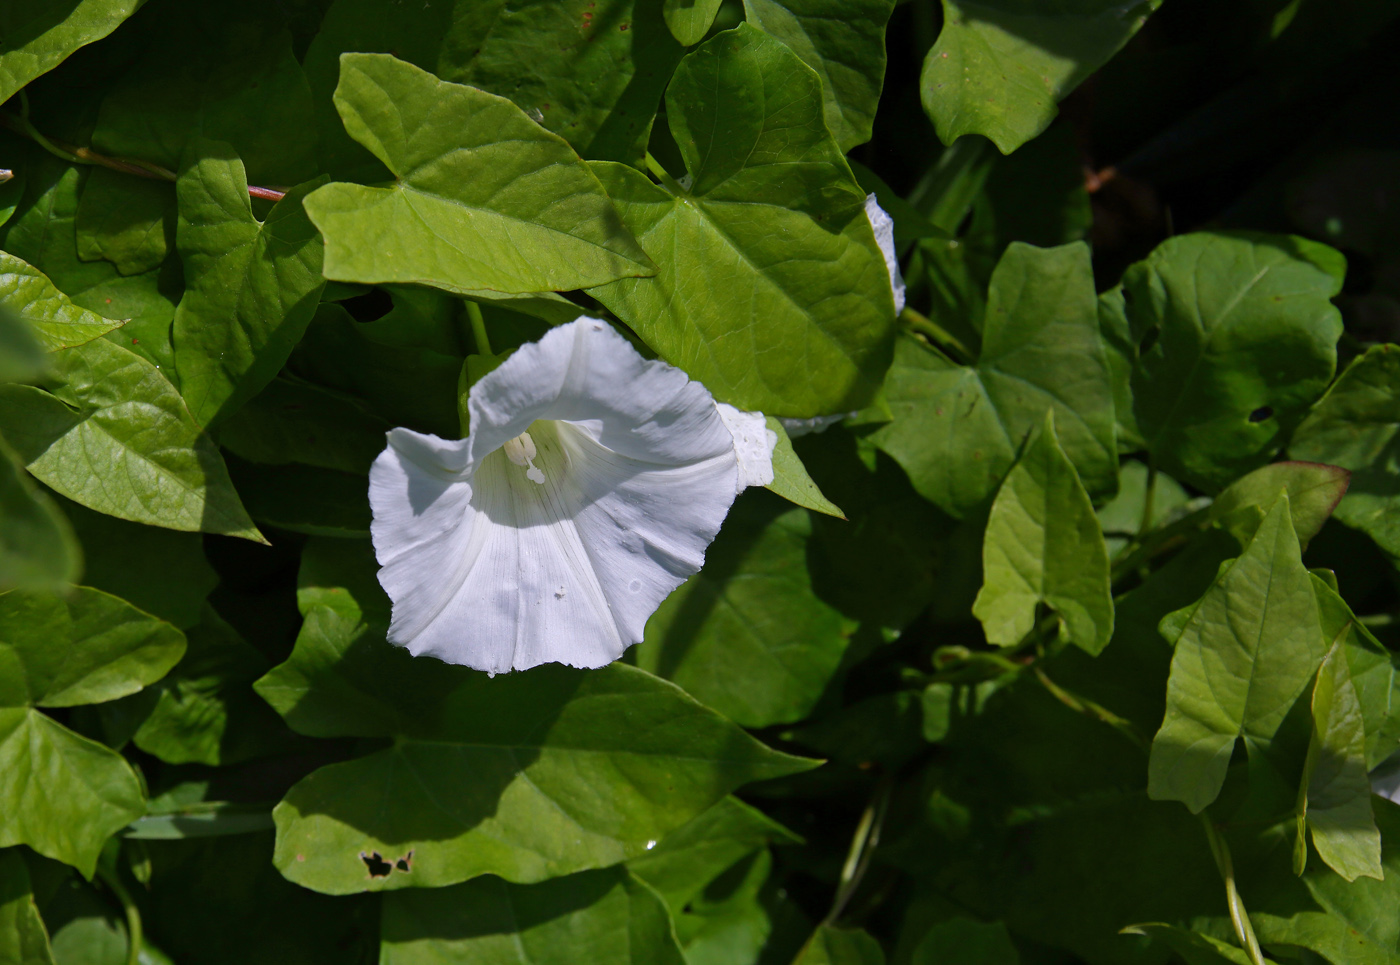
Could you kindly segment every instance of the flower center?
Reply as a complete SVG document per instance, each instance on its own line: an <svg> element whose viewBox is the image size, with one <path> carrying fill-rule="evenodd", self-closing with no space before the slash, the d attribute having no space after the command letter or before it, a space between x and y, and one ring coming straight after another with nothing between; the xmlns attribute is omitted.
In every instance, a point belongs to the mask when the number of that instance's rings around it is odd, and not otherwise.
<svg viewBox="0 0 1400 965"><path fill-rule="evenodd" d="M537 455L537 448L528 431L509 440L504 444L503 449L508 459L517 466L527 467L526 477L537 484L544 484L545 476L542 470L535 466L533 461Z"/></svg>

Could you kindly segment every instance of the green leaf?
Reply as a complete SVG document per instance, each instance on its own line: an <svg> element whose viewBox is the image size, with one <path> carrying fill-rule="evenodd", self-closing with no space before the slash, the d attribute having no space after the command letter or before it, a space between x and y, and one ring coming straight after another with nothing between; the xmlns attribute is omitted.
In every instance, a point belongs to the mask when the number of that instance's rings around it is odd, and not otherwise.
<svg viewBox="0 0 1400 965"><path fill-rule="evenodd" d="M1220 794L1236 738L1264 742L1273 735L1323 659L1325 649L1310 576L1302 563L1286 494L1278 499L1237 561L1224 566L1207 593L1191 608L1175 647L1168 684L1166 717L1153 742L1149 766L1149 794L1155 799L1180 800L1197 814Z"/></svg>
<svg viewBox="0 0 1400 965"><path fill-rule="evenodd" d="M1387 553L1400 558L1400 515L1395 511L1400 504L1400 352L1391 344L1374 345L1349 365L1294 433L1288 452L1295 458L1329 463L1352 470L1351 484L1336 511L1339 520L1368 534Z"/></svg>
<svg viewBox="0 0 1400 965"><path fill-rule="evenodd" d="M202 537L195 533L183 533L156 526L133 523L89 509L60 497L62 507L84 549L84 584L105 591L183 630L200 622L202 605L220 579L205 557Z"/></svg>
<svg viewBox="0 0 1400 965"><path fill-rule="evenodd" d="M1342 638L1349 667L1347 673L1355 689L1360 706L1365 737L1366 765L1368 772L1400 749L1400 718L1392 712L1400 702L1400 656L1391 653L1357 619L1336 589L1334 576L1328 571L1313 572L1313 587L1317 598L1324 640Z"/></svg>
<svg viewBox="0 0 1400 965"><path fill-rule="evenodd" d="M296 784L274 811L279 836L273 862L294 882L331 894L409 887L438 887L489 873L523 884L610 864L638 855L742 783L806 770L813 762L773 752L672 685L623 663L587 673L552 665L496 678L412 656L384 642L388 603L374 581L371 548L346 544L328 557L315 554L303 576L301 603L307 616L292 657L260 680L255 688L298 732L311 736L392 737L393 746L354 760L322 768ZM371 874L375 852L396 868L385 875ZM411 852L410 873L395 864Z"/></svg>
<svg viewBox="0 0 1400 965"><path fill-rule="evenodd" d="M82 570L82 551L67 521L51 500L34 485L12 451L0 436L0 591L17 588L32 589L54 589L77 580Z"/></svg>
<svg viewBox="0 0 1400 965"><path fill-rule="evenodd" d="M701 381L722 401L775 416L807 417L859 408L871 399L888 362L895 317L888 273L864 211L864 195L823 122L820 80L791 50L752 26L742 24L711 39L684 58L667 92L668 121L687 168L686 185L658 186L636 170L616 164L594 164L627 225L661 265L656 277L625 279L589 292L632 327L657 354Z"/></svg>
<svg viewBox="0 0 1400 965"><path fill-rule="evenodd" d="M369 538L371 516L365 475L296 464L278 466L258 467L231 456L228 460L229 471L251 516L260 523L293 532L345 538Z"/></svg>
<svg viewBox="0 0 1400 965"><path fill-rule="evenodd" d="M1121 285L1099 294L1098 307L1101 334L1110 371L1114 398L1119 452L1136 452L1146 448L1134 416L1131 379L1138 357L1138 346L1133 338Z"/></svg>
<svg viewBox="0 0 1400 965"><path fill-rule="evenodd" d="M30 386L0 386L0 420L7 428L8 438L33 475L62 494L90 508L129 520L180 530L212 532L263 541L237 499L216 446L193 419L178 392L150 362L103 338L55 354L55 394ZM115 464L123 467L119 474L109 470Z"/></svg>
<svg viewBox="0 0 1400 965"><path fill-rule="evenodd" d="M1209 518L1233 533L1244 543L1251 536L1263 516L1272 507L1280 492L1287 492L1293 527L1303 549L1321 529L1347 491L1350 474L1337 466L1293 461L1271 464L1254 471L1231 483L1211 504Z"/></svg>
<svg viewBox="0 0 1400 965"><path fill-rule="evenodd" d="M122 321L108 319L78 307L39 270L11 254L0 251L0 304L22 319L46 353L84 344L122 326Z"/></svg>
<svg viewBox="0 0 1400 965"><path fill-rule="evenodd" d="M980 965L1019 965L1020 957L1004 924L1000 922L983 923L966 918L954 918L934 924L913 952L912 965L939 965L943 963L976 963Z"/></svg>
<svg viewBox="0 0 1400 965"><path fill-rule="evenodd" d="M306 57L306 70L316 95L326 167L339 179L372 182L383 179L382 167L346 135L330 102L339 71L338 56L345 51L385 51L436 74L442 80L468 85L508 98L544 128L565 138L583 158L641 164L661 95L685 49L671 37L663 18L663 5L655 0L560 0L552 3L458 0L413 9L391 0L335 0Z"/></svg>
<svg viewBox="0 0 1400 965"><path fill-rule="evenodd" d="M202 425L213 425L253 397L273 379L300 340L316 310L322 285L320 240L301 207L311 185L293 189L273 207L264 223L254 218L241 162L226 144L197 140L177 183L180 214L177 238L188 287L176 310L173 327L176 363L182 392L195 419Z"/></svg>
<svg viewBox="0 0 1400 965"><path fill-rule="evenodd" d="M48 367L43 348L29 326L6 306L0 303L0 383L34 381L40 378Z"/></svg>
<svg viewBox="0 0 1400 965"><path fill-rule="evenodd" d="M1340 290L1344 264L1338 253L1322 245L1289 236L1196 233L1171 238L1126 273L1123 286L1132 333L1140 340L1154 332L1152 344L1141 352L1131 381L1136 421L1157 464L1177 478L1211 492L1268 461L1333 376L1342 319L1330 300Z"/></svg>
<svg viewBox="0 0 1400 965"><path fill-rule="evenodd" d="M65 707L117 699L158 679L180 659L186 643L181 632L104 593L79 586L66 600L50 594L14 591L0 595L0 772L7 776L0 794L0 848L19 843L76 867L90 878L105 839L146 810L140 782L129 764L109 748L74 733L38 711L34 707Z"/></svg>
<svg viewBox="0 0 1400 965"><path fill-rule="evenodd" d="M314 120L310 90L293 49L292 37L249 4L207 3L190 9L182 16L139 17L128 40L136 64L107 89L92 135L93 148L105 154L137 158L177 171L191 144L204 138L228 142L246 166L250 182L266 186L297 184L316 173Z"/></svg>
<svg viewBox="0 0 1400 965"><path fill-rule="evenodd" d="M78 205L75 221L78 256L86 261L104 259L111 262L122 275L140 274L158 268L174 246L176 217L175 195L170 186L160 181L134 177L104 168L95 168L89 175Z"/></svg>
<svg viewBox="0 0 1400 965"><path fill-rule="evenodd" d="M1140 533L1147 496L1148 467L1134 459L1121 462L1119 476L1120 486L1118 494L1099 509L1097 513L1111 560L1127 546L1130 538ZM1186 506L1190 498L1180 484L1164 473L1157 471L1153 485L1151 526L1158 526ZM1277 488L1268 495L1276 499Z"/></svg>
<svg viewBox="0 0 1400 965"><path fill-rule="evenodd" d="M1111 376L1100 336L1088 247L1081 243L1044 250L1015 242L1006 250L991 279L981 353L975 366L962 366L910 338L900 339L885 390L895 420L874 434L874 441L901 464L920 494L954 516L963 517L994 493L1026 436L1053 410L1062 445L1090 495L1105 495L1115 490L1117 458Z"/></svg>
<svg viewBox="0 0 1400 965"><path fill-rule="evenodd" d="M777 438L772 456L774 479L766 488L793 503L804 508L842 519L846 518L838 506L826 499L793 449L791 440L781 421L769 415L766 419L767 427Z"/></svg>
<svg viewBox="0 0 1400 965"><path fill-rule="evenodd" d="M726 797L684 825L667 834L656 847L627 862L627 869L662 895L673 915L678 914L714 880L745 858L767 847L770 843L791 844L802 843L800 838L756 809L734 797Z"/></svg>
<svg viewBox="0 0 1400 965"><path fill-rule="evenodd" d="M128 347L173 375L174 367L169 327L184 286L175 260L167 260L161 269L134 276L121 276L114 265L107 261L85 262L77 257L76 214L80 201L80 188L90 168L70 165L44 153L30 164L23 204L0 238L0 247L43 272L74 304L107 318L129 318L123 326L106 337Z"/></svg>
<svg viewBox="0 0 1400 965"><path fill-rule="evenodd" d="M801 508L787 508L772 497L753 494L738 498L718 538L707 550L705 567L666 599L648 622L645 639L635 652L637 666L673 681L688 693L743 726L758 727L798 721L809 715L837 672L854 627L814 594L805 564L811 531L811 517Z"/></svg>
<svg viewBox="0 0 1400 965"><path fill-rule="evenodd" d="M896 3L892 0L744 0L746 20L783 42L821 77L826 122L843 153L870 140L872 124L883 85L886 61L885 28Z"/></svg>
<svg viewBox="0 0 1400 965"><path fill-rule="evenodd" d="M131 739L139 748L171 764L194 763L220 766L284 750L292 742L275 713L251 691L251 683L268 669L268 661L206 604L201 623L188 633L188 649L180 663L148 692L155 705Z"/></svg>
<svg viewBox="0 0 1400 965"><path fill-rule="evenodd" d="M709 30L720 8L722 0L664 0L663 12L666 23L671 33L680 44L688 47L701 42Z"/></svg>
<svg viewBox="0 0 1400 965"><path fill-rule="evenodd" d="M865 931L822 924L813 934L794 961L792 965L884 965L885 957L879 943Z"/></svg>
<svg viewBox="0 0 1400 965"><path fill-rule="evenodd" d="M56 2L29 3L6 6L0 13L0 83L0 103L7 101L18 91L37 77L54 68L77 49L107 36L140 5L139 0L60 0Z"/></svg>
<svg viewBox="0 0 1400 965"><path fill-rule="evenodd" d="M943 29L924 62L920 83L923 106L945 145L965 134L983 134L1007 155L1045 129L1057 113L1055 105L1112 56L1135 34L1161 0L1139 0L1125 4L1112 0L1074 0L1049 7L1024 0L943 0Z"/></svg>
<svg viewBox="0 0 1400 965"><path fill-rule="evenodd" d="M340 183L325 185L306 198L305 210L326 239L325 275L340 281L422 283L462 294L481 289L513 293L568 290L589 287L654 270L649 259L619 220L601 184L562 138L541 129L510 101L475 89L439 81L428 73L386 54L345 54L335 100L348 131L388 166L398 179L388 188Z"/></svg>
<svg viewBox="0 0 1400 965"><path fill-rule="evenodd" d="M374 459L385 449L385 434L393 425L363 409L352 398L282 375L220 425L216 434L221 446L247 461L273 465L297 463L349 473L367 473Z"/></svg>
<svg viewBox="0 0 1400 965"><path fill-rule="evenodd" d="M1109 559L1097 516L1074 466L1058 443L1053 410L1049 410L1041 431L1033 435L1003 483L993 504L985 538L983 561L984 585L973 606L973 614L982 622L988 641L999 646L1016 645L1035 628L1037 606L1044 603L1060 617L1063 637L1096 656L1112 637L1114 612L1110 584Z"/></svg>
<svg viewBox="0 0 1400 965"><path fill-rule="evenodd" d="M1384 877L1381 865L1381 837L1372 813L1371 792L1366 756L1366 736L1363 714L1350 674L1344 637L1353 631L1348 624L1337 637L1318 671L1312 697L1313 728L1303 772L1299 798L1300 835L1304 819L1320 858L1350 882L1363 875L1378 879Z"/></svg>
<svg viewBox="0 0 1400 965"><path fill-rule="evenodd" d="M0 961L10 965L54 965L48 935L34 900L28 871L18 849L0 850Z"/></svg>
<svg viewBox="0 0 1400 965"><path fill-rule="evenodd" d="M676 941L664 903L649 887L619 867L576 874L537 884L512 884L490 876L447 888L405 890L384 897L380 960L383 965L436 965L449 962L476 965L568 965L582 961L604 965L684 965L685 960Z"/></svg>

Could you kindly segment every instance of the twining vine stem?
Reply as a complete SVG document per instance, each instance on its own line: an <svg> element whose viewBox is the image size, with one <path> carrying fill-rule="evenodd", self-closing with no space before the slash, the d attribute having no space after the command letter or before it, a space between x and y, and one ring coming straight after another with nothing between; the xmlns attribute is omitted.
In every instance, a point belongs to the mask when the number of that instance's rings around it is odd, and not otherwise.
<svg viewBox="0 0 1400 965"><path fill-rule="evenodd" d="M174 182L177 178L176 173L160 165L137 159L102 155L86 147L73 145L47 137L37 130L28 118L28 103L25 91L20 91L21 114L17 116L6 112L0 112L0 125L34 141L50 153L69 163L99 166L137 177ZM279 202L287 192L281 189L248 185L249 196Z"/></svg>
<svg viewBox="0 0 1400 965"><path fill-rule="evenodd" d="M125 914L128 936L128 944L127 965L140 965L140 953L143 943L143 929L140 913L130 892L121 882L115 868L109 870L99 864L97 870L98 877L109 888L122 904Z"/></svg>
<svg viewBox="0 0 1400 965"><path fill-rule="evenodd" d="M1230 916L1238 939L1250 958L1252 965L1266 965L1266 961L1249 919L1236 885L1231 855L1227 844L1205 812L1200 817L1214 858L1225 885Z"/></svg>

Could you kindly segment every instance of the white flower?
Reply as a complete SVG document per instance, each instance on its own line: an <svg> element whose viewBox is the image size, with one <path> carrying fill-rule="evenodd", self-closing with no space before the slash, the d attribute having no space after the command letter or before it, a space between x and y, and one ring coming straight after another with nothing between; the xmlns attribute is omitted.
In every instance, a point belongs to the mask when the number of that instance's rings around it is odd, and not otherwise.
<svg viewBox="0 0 1400 965"><path fill-rule="evenodd" d="M906 300L906 288L894 249L893 220L879 205L875 193L867 195L865 210L872 227L877 243L884 257L891 282L896 314L903 311Z"/></svg>
<svg viewBox="0 0 1400 965"><path fill-rule="evenodd" d="M774 438L760 415L717 404L705 388L665 362L646 360L605 322L582 317L519 349L472 388L468 398L470 435L453 441L396 427L370 473L373 542L381 568L378 578L393 602L389 639L413 652L494 673L556 661L578 667L603 667L641 639L646 621L668 594L698 570L738 491L771 482Z"/></svg>

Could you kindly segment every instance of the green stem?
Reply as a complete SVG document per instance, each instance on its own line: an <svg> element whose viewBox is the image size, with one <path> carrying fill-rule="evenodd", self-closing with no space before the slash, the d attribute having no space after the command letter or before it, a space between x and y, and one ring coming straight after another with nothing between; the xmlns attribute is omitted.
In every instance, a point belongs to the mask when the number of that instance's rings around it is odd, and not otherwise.
<svg viewBox="0 0 1400 965"><path fill-rule="evenodd" d="M1378 613L1359 617L1358 621L1362 626L1380 628L1393 626L1400 622L1400 617L1393 613Z"/></svg>
<svg viewBox="0 0 1400 965"><path fill-rule="evenodd" d="M140 965L140 953L143 943L143 932L140 912L127 888L121 883L115 870L110 872L99 866L97 870L100 878L119 900L124 908L128 934L128 942L127 965Z"/></svg>
<svg viewBox="0 0 1400 965"><path fill-rule="evenodd" d="M894 784L892 774L886 774L877 784L870 801L862 814L841 872L837 892L830 910L823 920L822 925L830 925L836 921L854 894L869 867L879 840L884 819L887 812Z"/></svg>
<svg viewBox="0 0 1400 965"><path fill-rule="evenodd" d="M1212 853L1226 888L1227 902L1231 918L1238 940L1254 965L1267 965L1236 885L1231 855L1227 844L1204 811L1200 816Z"/></svg>
<svg viewBox="0 0 1400 965"><path fill-rule="evenodd" d="M1130 740L1142 751L1147 752L1151 745L1132 722L1115 714L1096 702L1066 690L1051 680L1040 667L1036 666L1033 671L1041 683L1048 691L1064 704L1077 712L1093 717L1113 727Z"/></svg>
<svg viewBox="0 0 1400 965"><path fill-rule="evenodd" d="M1147 467L1147 475L1144 498L1144 505L1137 537L1142 538L1150 531L1153 521L1156 483L1157 483L1157 470L1154 462L1149 459Z"/></svg>
<svg viewBox="0 0 1400 965"><path fill-rule="evenodd" d="M972 365L975 356L960 339L927 317L907 306L900 314L900 319L908 329L924 336L933 342L941 350L952 357L954 361L964 365Z"/></svg>
<svg viewBox="0 0 1400 965"><path fill-rule="evenodd" d="M678 183L648 151L645 156L645 160L648 170L665 186L673 193L677 195L683 195L688 192Z"/></svg>
<svg viewBox="0 0 1400 965"><path fill-rule="evenodd" d="M477 353L484 355L494 355L487 333L483 316L480 307L474 302L469 300L465 302Z"/></svg>

